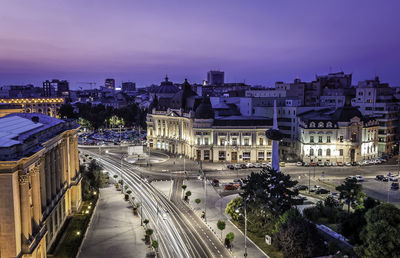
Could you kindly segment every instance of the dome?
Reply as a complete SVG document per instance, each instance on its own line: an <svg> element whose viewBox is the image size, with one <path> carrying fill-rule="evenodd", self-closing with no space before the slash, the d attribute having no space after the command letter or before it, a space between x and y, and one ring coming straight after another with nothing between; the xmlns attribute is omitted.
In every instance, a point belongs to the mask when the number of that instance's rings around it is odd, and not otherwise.
<svg viewBox="0 0 400 258"><path fill-rule="evenodd" d="M172 82L168 80L168 78L166 75L165 80L166 81L161 82L161 85L156 89L156 93L163 94L174 94L178 92L179 90L179 88L175 86L174 86Z"/></svg>
<svg viewBox="0 0 400 258"><path fill-rule="evenodd" d="M204 97L201 103L197 108L195 112L195 118L198 119L213 119L214 117L214 111L211 104L210 100L208 97Z"/></svg>

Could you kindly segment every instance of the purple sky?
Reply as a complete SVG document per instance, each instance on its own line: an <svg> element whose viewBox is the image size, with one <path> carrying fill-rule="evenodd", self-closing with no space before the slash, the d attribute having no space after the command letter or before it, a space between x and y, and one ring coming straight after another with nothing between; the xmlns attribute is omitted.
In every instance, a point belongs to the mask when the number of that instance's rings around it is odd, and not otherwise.
<svg viewBox="0 0 400 258"><path fill-rule="evenodd" d="M34 0L2 0L0 6L0 85L33 83L39 85L43 80L52 78L67 79L75 87L79 81L97 81L99 86L108 77L116 78L117 84L129 80L136 82L139 86L160 82L167 73L174 82L182 82L186 76L190 82L201 82L206 76L206 72L211 69L224 70L226 81L231 82L245 81L251 84L272 85L277 80L292 81L296 76L306 81L314 78L315 74L325 74L331 71L353 72L354 81L373 78L377 74L383 81L400 86L400 29L400 0L375 1L363 0L356 1L340 0L282 0L278 1L266 0L255 1L219 0L184 1L180 0L115 0Z"/></svg>

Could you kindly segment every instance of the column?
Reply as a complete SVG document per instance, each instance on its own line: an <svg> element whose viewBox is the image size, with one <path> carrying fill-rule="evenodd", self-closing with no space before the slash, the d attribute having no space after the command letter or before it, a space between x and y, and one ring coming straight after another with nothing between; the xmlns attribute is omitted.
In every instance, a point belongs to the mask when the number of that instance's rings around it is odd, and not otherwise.
<svg viewBox="0 0 400 258"><path fill-rule="evenodd" d="M45 169L45 163L44 156L42 156L40 157L39 170L39 175L38 175L40 179L40 197L41 201L42 213L45 209L46 205L46 188Z"/></svg>
<svg viewBox="0 0 400 258"><path fill-rule="evenodd" d="M41 219L41 200L40 193L41 195L40 182L40 175L39 166L36 166L31 172L31 184L32 188L31 191L32 195L33 213L33 218L37 227L40 223Z"/></svg>
<svg viewBox="0 0 400 258"><path fill-rule="evenodd" d="M68 162L67 149L66 142L67 141L63 140L62 145L62 154L63 166L62 183L63 186L66 181L67 181L68 171Z"/></svg>
<svg viewBox="0 0 400 258"><path fill-rule="evenodd" d="M51 158L50 151L49 151L45 153L45 173L46 191L46 202L48 206L51 202L52 197L51 196L51 165L50 160Z"/></svg>
<svg viewBox="0 0 400 258"><path fill-rule="evenodd" d="M76 134L74 137L74 147L73 151L75 158L75 165L76 173L80 172L79 171L79 162L78 145L78 138Z"/></svg>
<svg viewBox="0 0 400 258"><path fill-rule="evenodd" d="M19 180L20 198L21 226L21 230L23 241L23 243L26 243L32 233L31 228L32 230L31 219L30 199L29 196L29 179L28 175L23 174L25 175L19 175Z"/></svg>
<svg viewBox="0 0 400 258"><path fill-rule="evenodd" d="M50 152L51 156L51 161L50 159L51 167L50 173L51 177L51 191L52 199L54 199L57 193L56 188L56 164L55 160L56 158L55 152L55 148L52 148Z"/></svg>
<svg viewBox="0 0 400 258"><path fill-rule="evenodd" d="M58 194L60 190L60 183L61 171L61 167L60 165L61 161L59 153L59 146L55 146L57 147L54 147L54 158L55 156L54 163L55 172L54 170L55 179L55 185L56 193Z"/></svg>
<svg viewBox="0 0 400 258"><path fill-rule="evenodd" d="M73 151L74 149L74 145L73 136L70 136L69 141L69 147L70 165L70 177L71 179L75 177L75 170L76 172L75 163L75 156Z"/></svg>

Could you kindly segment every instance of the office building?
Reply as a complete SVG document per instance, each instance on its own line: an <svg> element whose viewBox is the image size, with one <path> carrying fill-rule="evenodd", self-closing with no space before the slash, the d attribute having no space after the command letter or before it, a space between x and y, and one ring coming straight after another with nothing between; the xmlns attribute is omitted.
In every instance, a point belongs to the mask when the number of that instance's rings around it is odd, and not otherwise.
<svg viewBox="0 0 400 258"><path fill-rule="evenodd" d="M106 89L110 89L114 90L115 88L115 80L110 78L106 79L105 80L105 87Z"/></svg>
<svg viewBox="0 0 400 258"><path fill-rule="evenodd" d="M224 83L224 72L222 71L214 71L212 70L207 73L207 77L208 85L223 85Z"/></svg>

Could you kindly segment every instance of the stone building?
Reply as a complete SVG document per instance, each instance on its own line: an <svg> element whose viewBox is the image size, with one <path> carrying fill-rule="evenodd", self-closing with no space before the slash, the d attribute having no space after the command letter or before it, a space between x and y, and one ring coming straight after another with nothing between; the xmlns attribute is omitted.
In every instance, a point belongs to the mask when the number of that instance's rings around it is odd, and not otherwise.
<svg viewBox="0 0 400 258"><path fill-rule="evenodd" d="M0 104L4 103L5 104L14 105L22 108L24 113L39 113L58 118L58 111L61 106L65 103L64 98L11 98L7 99L0 99Z"/></svg>
<svg viewBox="0 0 400 258"><path fill-rule="evenodd" d="M155 99L150 107L151 112L147 115L147 136L148 146L153 149L158 149L177 154L182 154L189 158L199 160L213 162L261 162L270 161L272 157L272 143L265 136L265 131L272 127L272 119L261 117L236 115L224 109L213 109L209 97L201 97L192 91L189 84L186 80L181 91L177 92L172 98L165 98ZM229 109L229 105L225 106Z"/></svg>
<svg viewBox="0 0 400 258"><path fill-rule="evenodd" d="M379 122L374 118L363 116L357 108L346 106L338 109L327 109L315 111L310 111L299 115L299 147L300 159L305 162L343 162L356 162L376 158L378 157L378 134Z"/></svg>
<svg viewBox="0 0 400 258"><path fill-rule="evenodd" d="M79 126L74 122L61 120L41 114L25 113L17 113L0 118L0 253L0 257L46 257L46 252L52 244L67 218L71 213L79 210L81 205L81 177L79 170L77 131Z"/></svg>

